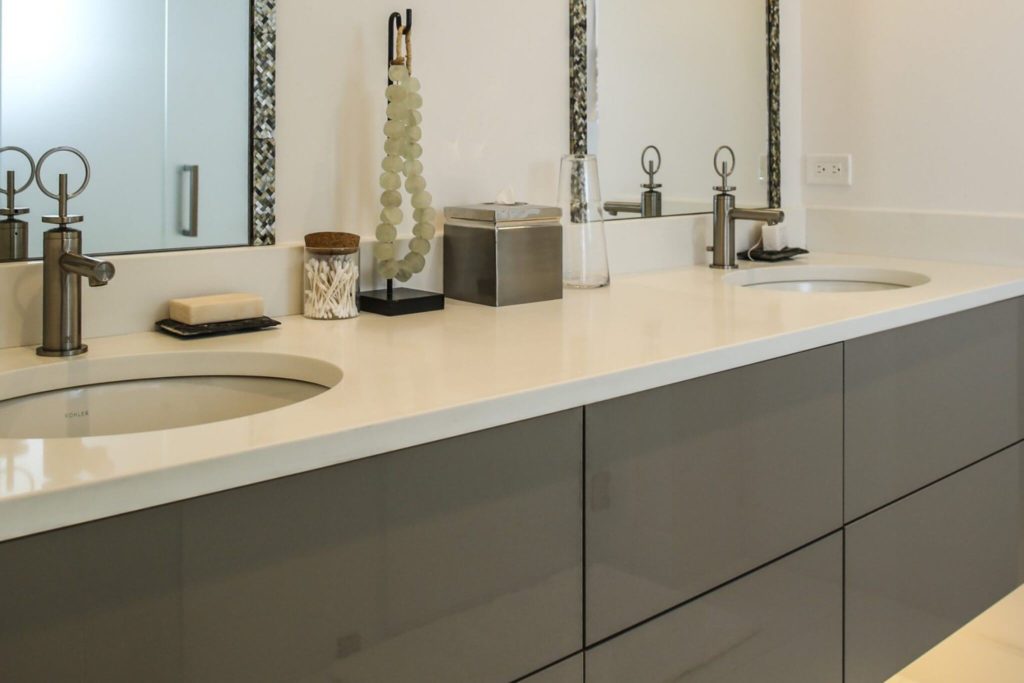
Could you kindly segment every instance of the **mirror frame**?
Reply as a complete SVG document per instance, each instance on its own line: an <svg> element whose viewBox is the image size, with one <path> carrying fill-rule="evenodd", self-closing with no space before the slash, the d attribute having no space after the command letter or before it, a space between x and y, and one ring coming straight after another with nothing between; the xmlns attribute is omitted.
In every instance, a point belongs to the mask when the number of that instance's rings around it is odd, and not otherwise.
<svg viewBox="0 0 1024 683"><path fill-rule="evenodd" d="M276 0L250 0L250 195L249 246L266 246L275 244L276 174Z"/></svg>
<svg viewBox="0 0 1024 683"><path fill-rule="evenodd" d="M588 127L589 105L588 94L590 67L588 20L596 0L569 0L570 36L570 154L589 154ZM779 209L782 205L781 186L781 101L780 0L766 0L766 21L768 128L768 206Z"/></svg>

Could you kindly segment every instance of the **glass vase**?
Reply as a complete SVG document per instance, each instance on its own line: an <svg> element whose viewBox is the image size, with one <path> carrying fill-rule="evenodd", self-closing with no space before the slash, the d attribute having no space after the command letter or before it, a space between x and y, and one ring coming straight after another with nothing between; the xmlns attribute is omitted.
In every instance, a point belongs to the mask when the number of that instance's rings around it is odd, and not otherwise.
<svg viewBox="0 0 1024 683"><path fill-rule="evenodd" d="M603 204L601 196L597 159L594 155L570 155L562 157L559 186L559 204L563 211L564 228L563 253L563 282L567 288L588 289L599 288L609 285L610 278L605 234Z"/></svg>

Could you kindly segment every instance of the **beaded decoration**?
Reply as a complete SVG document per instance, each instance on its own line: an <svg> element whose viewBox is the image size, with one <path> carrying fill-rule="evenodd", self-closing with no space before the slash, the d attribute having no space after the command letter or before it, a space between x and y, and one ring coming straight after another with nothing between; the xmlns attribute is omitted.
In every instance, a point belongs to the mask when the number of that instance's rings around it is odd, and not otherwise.
<svg viewBox="0 0 1024 683"><path fill-rule="evenodd" d="M373 249L381 277L405 282L424 269L435 231L436 214L423 172L421 138L422 107L421 84L411 73L411 43L409 33L402 28L397 39L396 59L390 65L388 75L391 82L387 88L387 122L384 127L386 142L380 185L382 189L380 222L376 230L377 243ZM405 190L410 194L415 224L409 253L398 259L396 240L398 236L398 227L403 221L401 186L403 177ZM405 57L399 56L404 39Z"/></svg>

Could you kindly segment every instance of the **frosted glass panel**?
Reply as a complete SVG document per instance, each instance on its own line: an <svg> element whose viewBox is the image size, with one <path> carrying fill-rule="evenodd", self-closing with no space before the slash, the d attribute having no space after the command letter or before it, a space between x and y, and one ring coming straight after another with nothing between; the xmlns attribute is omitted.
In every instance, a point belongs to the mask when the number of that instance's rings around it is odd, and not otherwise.
<svg viewBox="0 0 1024 683"><path fill-rule="evenodd" d="M664 215L712 211L713 186L721 184L713 171L713 154L719 145L730 144L737 154L737 173L731 178L740 206L766 207L768 185L761 172L768 150L766 0L592 0L593 41L597 67L591 69L590 150L598 155L605 201L639 202L647 177L641 170L640 152L648 145L659 146L664 162L656 181L662 184ZM636 218L636 214L621 214L619 218Z"/></svg>
<svg viewBox="0 0 1024 683"><path fill-rule="evenodd" d="M86 252L102 253L247 244L249 231L249 1L243 0L0 0L0 146L14 145L25 148L37 159L52 146L68 145L81 149L91 161L93 176L86 193L71 203L71 211L86 216L82 227ZM18 197L18 205L30 207L30 257L41 256L42 215L56 213L56 204L34 187ZM199 228L197 237L186 236L189 195L182 168L186 165L200 166ZM55 191L58 172L69 171L73 190L83 178L80 164L70 155L57 155L47 162L43 178ZM12 168L23 178L28 166L17 156L6 154L0 160L0 170Z"/></svg>

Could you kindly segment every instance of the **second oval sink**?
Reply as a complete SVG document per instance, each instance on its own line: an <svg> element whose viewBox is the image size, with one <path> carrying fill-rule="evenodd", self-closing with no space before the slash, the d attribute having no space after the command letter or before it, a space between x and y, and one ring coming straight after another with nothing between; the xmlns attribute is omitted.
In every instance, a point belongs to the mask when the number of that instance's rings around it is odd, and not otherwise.
<svg viewBox="0 0 1024 683"><path fill-rule="evenodd" d="M341 370L329 363L301 357L276 354L187 353L117 358L67 361L0 374L0 407L0 439L65 438L125 434L178 428L237 418L279 409L317 396L341 381Z"/></svg>
<svg viewBox="0 0 1024 683"><path fill-rule="evenodd" d="M726 275L722 280L732 285L746 288L807 293L870 292L910 288L928 283L930 279L923 274L907 271L855 266L818 266L796 265L752 268Z"/></svg>

